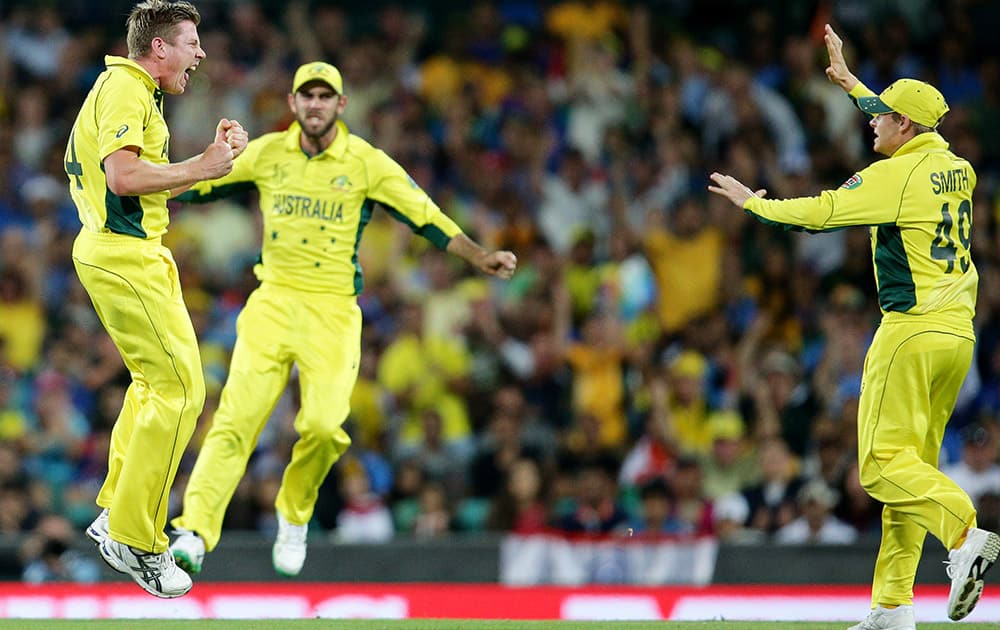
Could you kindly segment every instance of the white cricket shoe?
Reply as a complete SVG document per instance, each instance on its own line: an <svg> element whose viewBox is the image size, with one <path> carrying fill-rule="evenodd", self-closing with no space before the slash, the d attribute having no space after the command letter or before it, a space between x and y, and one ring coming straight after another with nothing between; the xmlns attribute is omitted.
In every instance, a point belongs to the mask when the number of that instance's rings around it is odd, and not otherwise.
<svg viewBox="0 0 1000 630"><path fill-rule="evenodd" d="M191 578L176 565L169 550L159 554L137 552L127 545L107 537L98 548L103 559L116 571L128 575L141 587L150 594L162 598L177 598L191 590L193 584Z"/></svg>
<svg viewBox="0 0 1000 630"><path fill-rule="evenodd" d="M279 512L277 516L279 528L272 552L273 565L276 572L287 577L298 575L302 568L306 555L306 541L308 525L291 525Z"/></svg>
<svg viewBox="0 0 1000 630"><path fill-rule="evenodd" d="M175 532L179 536L170 546L170 551L177 565L190 574L196 574L200 573L206 551L204 541L196 532L182 528L175 528Z"/></svg>
<svg viewBox="0 0 1000 630"><path fill-rule="evenodd" d="M100 545L105 539L109 537L109 509L105 508L102 511L88 527L85 533L95 544Z"/></svg>
<svg viewBox="0 0 1000 630"><path fill-rule="evenodd" d="M879 606L872 610L866 619L847 630L916 630L913 605L901 605L893 609L889 609Z"/></svg>
<svg viewBox="0 0 1000 630"><path fill-rule="evenodd" d="M1000 552L1000 536L992 532L972 527L968 533L965 542L957 549L950 551L946 569L947 574L951 581L951 587L948 602L948 617L955 621L962 619L972 611L980 599L984 586L983 576L996 561Z"/></svg>

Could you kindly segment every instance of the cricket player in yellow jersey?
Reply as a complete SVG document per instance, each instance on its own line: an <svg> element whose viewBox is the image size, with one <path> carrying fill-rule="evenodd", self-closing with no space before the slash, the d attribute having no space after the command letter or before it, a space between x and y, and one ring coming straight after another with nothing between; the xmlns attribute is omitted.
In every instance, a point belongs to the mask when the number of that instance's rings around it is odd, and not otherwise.
<svg viewBox="0 0 1000 630"><path fill-rule="evenodd" d="M941 94L929 83L901 78L876 96L849 71L842 53L842 41L828 24L825 37L830 59L827 76L849 93L862 111L873 115L874 151L889 156L852 176L838 189L803 199L767 200L730 176L713 173L711 189L765 222L814 232L854 226L870 226L875 274L882 320L866 357L859 403L858 452L861 483L871 496L884 504L881 545L875 568L870 615L850 630L914 630L912 598L916 570L927 531L934 535L950 550L947 570L951 583L947 614L954 621L965 617L977 603L983 590L983 576L1000 553L1000 535L977 528L976 511L968 495L937 468L945 428L972 359L975 340L973 324L979 278L970 254L973 215L972 198L977 176L969 162L955 155L935 129L949 108Z"/></svg>
<svg viewBox="0 0 1000 630"><path fill-rule="evenodd" d="M234 158L247 144L246 132L234 121L220 120L215 139L202 154L181 163L168 163L168 129L162 113L163 93L182 94L191 73L204 58L196 27L201 17L190 3L147 0L136 5L127 20L128 58L106 56L106 65L85 100L70 134L64 159L70 190L83 226L71 252L78 275L133 378L112 433L108 474L96 501L104 509L87 530L106 562L118 571L128 574L149 593L167 598L183 595L192 587L191 578L174 564L165 532L168 496L178 465L205 401L203 374L194 331L180 291L177 269L170 251L160 244L168 223L166 202L170 192L202 179L219 177L231 171Z"/></svg>
<svg viewBox="0 0 1000 630"><path fill-rule="evenodd" d="M295 73L288 102L296 120L286 131L267 134L250 142L227 177L195 185L180 199L204 202L242 189L257 188L264 222L261 259L255 270L260 282L237 320L237 337L229 373L218 408L197 459L184 496L183 514L172 521L179 535L171 547L179 565L196 574L200 570L204 555L218 544L224 514L269 415L286 386L293 363L300 373L301 407L294 424L298 435L275 502L279 528L271 556L277 573L298 575L306 556L306 532L322 481L351 442L342 425L349 414L349 401L358 373L362 319L356 296L362 291L362 275L357 256L361 236L377 204L436 246L458 256L487 274L510 279L517 262L511 251L487 251L470 239L387 154L351 133L339 118L347 103L339 70L325 62L304 63Z"/></svg>

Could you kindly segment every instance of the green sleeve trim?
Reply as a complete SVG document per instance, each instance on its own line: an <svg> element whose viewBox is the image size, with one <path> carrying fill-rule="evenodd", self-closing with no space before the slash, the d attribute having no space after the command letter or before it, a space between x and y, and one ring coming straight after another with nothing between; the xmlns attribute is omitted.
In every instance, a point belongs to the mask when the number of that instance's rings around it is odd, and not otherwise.
<svg viewBox="0 0 1000 630"><path fill-rule="evenodd" d="M256 188L256 184L252 181L245 181L243 182L236 182L212 187L207 191L203 193L193 188L177 196L175 199L182 202L191 203L205 203L213 201L229 196L249 191Z"/></svg>
<svg viewBox="0 0 1000 630"><path fill-rule="evenodd" d="M753 217L757 220L767 225L780 228L786 231L807 232L805 233L815 234L839 231L849 226L838 227L823 229L811 229L801 226L772 220L759 215L748 209L745 209L745 212Z"/></svg>
<svg viewBox="0 0 1000 630"><path fill-rule="evenodd" d="M372 218L375 201L371 199L366 199L361 207L359 221L354 243L354 249L352 255L352 262L355 271L353 281L355 295L360 295L363 289L363 272L358 259L358 249L360 244L363 231Z"/></svg>
<svg viewBox="0 0 1000 630"><path fill-rule="evenodd" d="M878 299L880 307L886 312L907 312L916 305L916 289L901 232L899 226L889 225L876 228L874 259L878 281Z"/></svg>
<svg viewBox="0 0 1000 630"><path fill-rule="evenodd" d="M418 226L407 217L392 207L382 203L383 207L388 211L393 218L409 227L414 233L423 237L433 244L436 247L442 250L446 249L451 239L440 227L431 223L426 224L422 226Z"/></svg>

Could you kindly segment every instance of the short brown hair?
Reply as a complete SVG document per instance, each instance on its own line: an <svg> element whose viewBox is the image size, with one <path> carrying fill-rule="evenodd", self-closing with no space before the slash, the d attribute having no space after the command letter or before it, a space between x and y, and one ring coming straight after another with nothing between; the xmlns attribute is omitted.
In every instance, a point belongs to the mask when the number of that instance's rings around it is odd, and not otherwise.
<svg viewBox="0 0 1000 630"><path fill-rule="evenodd" d="M915 133L914 135L918 135L935 131L936 129L916 122L911 119L911 124L914 129ZM890 112L890 115L895 122L901 122L903 115L896 112Z"/></svg>
<svg viewBox="0 0 1000 630"><path fill-rule="evenodd" d="M130 58L142 57L150 51L152 40L157 37L169 42L176 36L176 25L188 20L197 25L200 21L200 14L193 4L187 1L145 0L133 7L127 21L127 45Z"/></svg>

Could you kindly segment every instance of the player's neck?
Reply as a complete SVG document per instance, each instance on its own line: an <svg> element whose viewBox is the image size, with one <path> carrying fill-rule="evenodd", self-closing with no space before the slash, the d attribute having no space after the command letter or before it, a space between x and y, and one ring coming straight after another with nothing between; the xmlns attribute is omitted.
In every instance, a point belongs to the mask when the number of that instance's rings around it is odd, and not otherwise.
<svg viewBox="0 0 1000 630"><path fill-rule="evenodd" d="M336 137L338 130L335 124L327 133L322 136L312 136L302 132L300 134L300 146L305 153L312 157L321 153L327 149L333 142Z"/></svg>
<svg viewBox="0 0 1000 630"><path fill-rule="evenodd" d="M152 59L148 56L143 56L139 57L129 57L129 59L144 69L153 79L158 86L162 87L161 83L160 70L156 60Z"/></svg>

